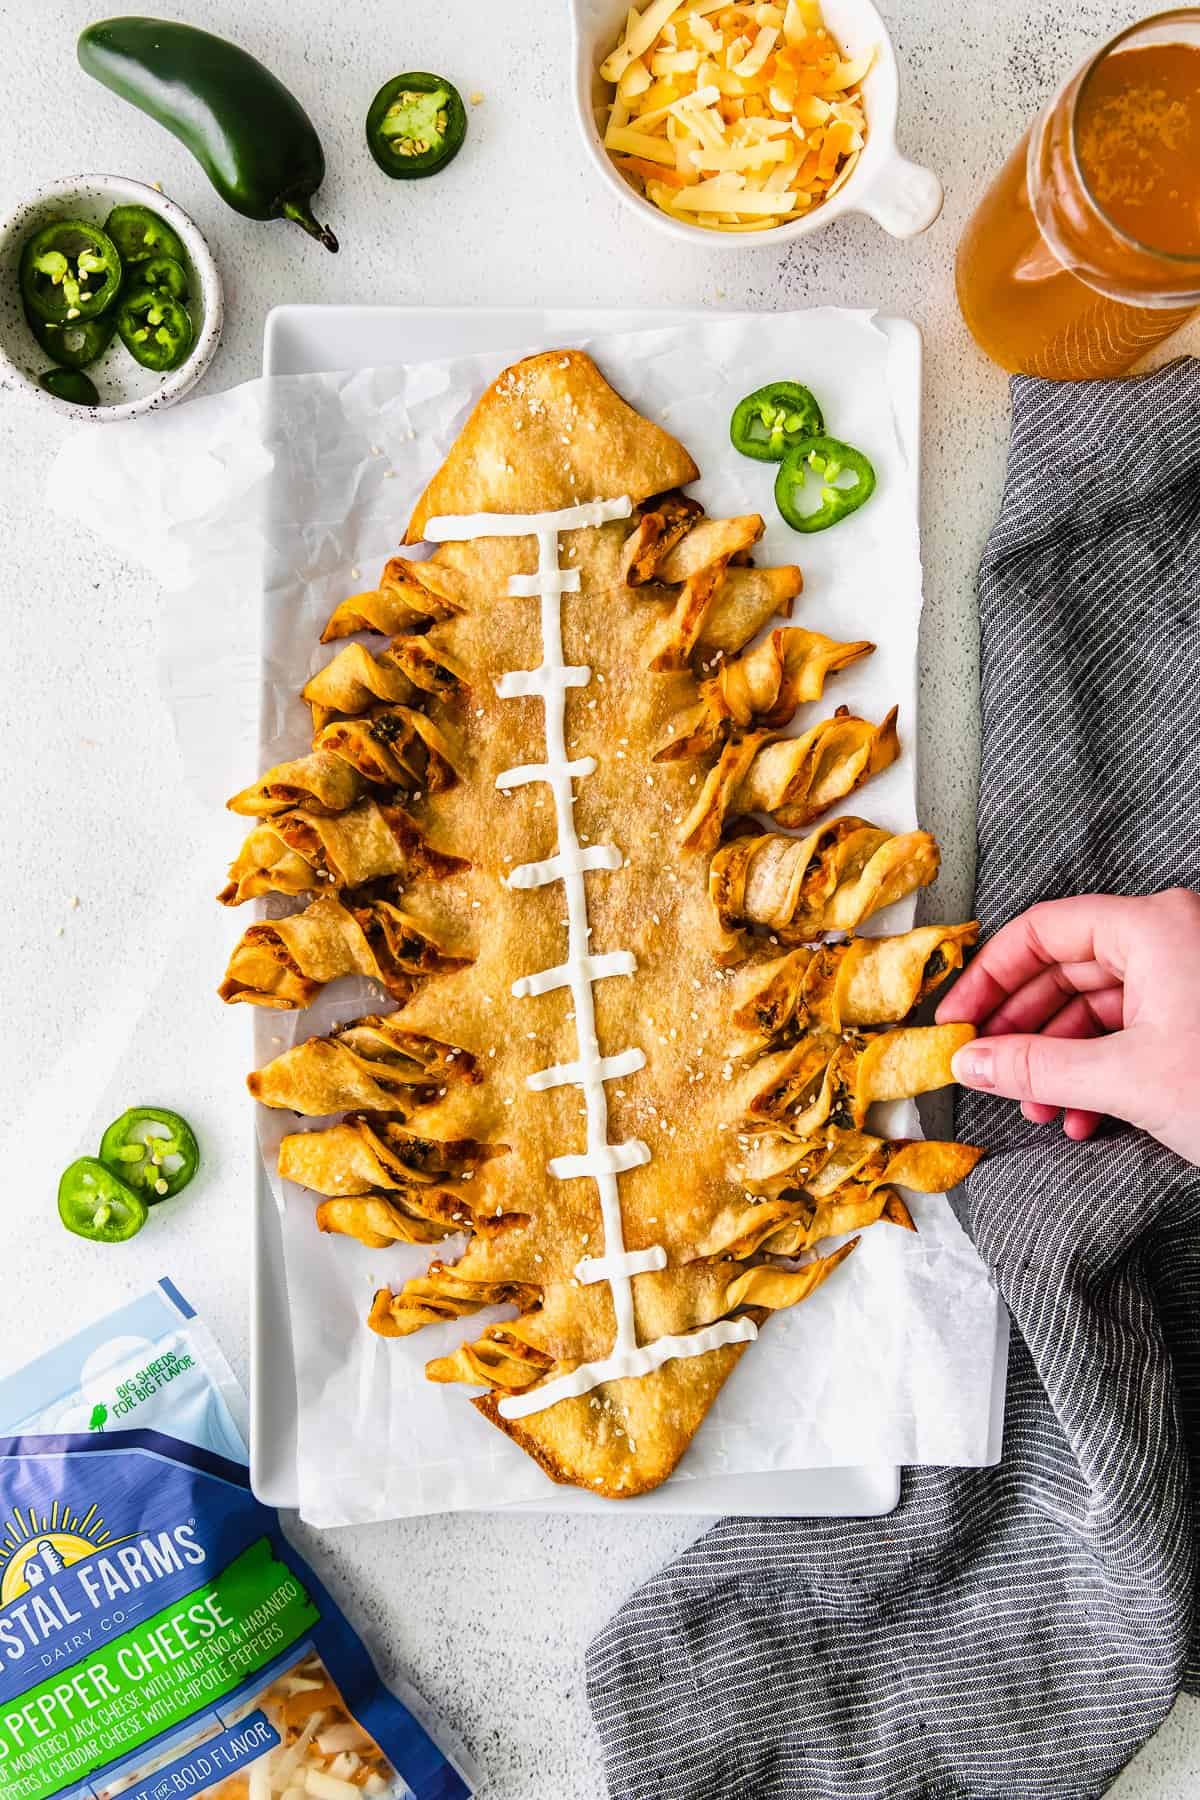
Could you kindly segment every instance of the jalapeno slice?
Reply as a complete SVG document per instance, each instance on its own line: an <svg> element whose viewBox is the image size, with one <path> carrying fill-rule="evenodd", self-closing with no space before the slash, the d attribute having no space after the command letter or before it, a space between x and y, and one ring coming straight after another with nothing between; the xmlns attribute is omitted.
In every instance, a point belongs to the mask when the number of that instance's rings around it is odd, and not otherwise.
<svg viewBox="0 0 1200 1800"><path fill-rule="evenodd" d="M184 256L183 244L173 229L151 209L138 204L122 204L113 208L106 220L104 229L115 244L123 263L136 264L162 254L180 263Z"/></svg>
<svg viewBox="0 0 1200 1800"><path fill-rule="evenodd" d="M148 1214L145 1201L100 1161L89 1156L74 1161L64 1172L59 1183L58 1209L61 1220L69 1231L96 1242L113 1243L131 1239L145 1224Z"/></svg>
<svg viewBox="0 0 1200 1800"><path fill-rule="evenodd" d="M24 245L20 259L19 282L27 310L43 320L56 323L99 316L117 295L122 276L121 260L114 242L103 230L84 221L65 219L51 222L34 233Z"/></svg>
<svg viewBox="0 0 1200 1800"><path fill-rule="evenodd" d="M151 1206L176 1195L190 1183L199 1168L200 1154L196 1138L188 1122L176 1112L160 1107L137 1107L127 1110L109 1125L102 1138L99 1154L100 1163Z"/></svg>
<svg viewBox="0 0 1200 1800"><path fill-rule="evenodd" d="M135 271L136 285L166 292L175 300L182 302L188 298L188 277L182 264L172 256L163 254L151 257L137 264Z"/></svg>
<svg viewBox="0 0 1200 1800"><path fill-rule="evenodd" d="M56 363L67 369L81 369L95 362L108 347L116 330L115 308L101 316L55 324L39 318L27 310L26 317L32 331L39 344Z"/></svg>
<svg viewBox="0 0 1200 1800"><path fill-rule="evenodd" d="M99 394L93 382L83 370L59 367L46 370L38 376L38 383L44 390L57 397L75 404L94 407L100 404Z"/></svg>
<svg viewBox="0 0 1200 1800"><path fill-rule="evenodd" d="M824 423L820 407L809 388L795 382L780 381L761 386L740 401L731 418L730 435L734 447L743 455L760 461L779 462L792 445L802 439L823 433Z"/></svg>
<svg viewBox="0 0 1200 1800"><path fill-rule="evenodd" d="M870 497L877 483L874 468L866 456L852 446L822 433L798 441L787 450L775 481L775 500L785 522L797 532L812 533L830 528L860 508ZM819 488L819 500L815 506L802 507L801 499L810 497L813 483Z"/></svg>
<svg viewBox="0 0 1200 1800"><path fill-rule="evenodd" d="M163 290L138 286L123 298L117 310L117 328L123 343L138 363L151 370L168 371L178 367L191 351L193 334L189 315L180 303Z"/></svg>
<svg viewBox="0 0 1200 1800"><path fill-rule="evenodd" d="M412 179L430 176L447 166L461 148L467 130L467 116L462 97L452 83L434 74L416 71L398 75L383 85L372 102L366 120L367 144L377 165L393 178Z"/></svg>

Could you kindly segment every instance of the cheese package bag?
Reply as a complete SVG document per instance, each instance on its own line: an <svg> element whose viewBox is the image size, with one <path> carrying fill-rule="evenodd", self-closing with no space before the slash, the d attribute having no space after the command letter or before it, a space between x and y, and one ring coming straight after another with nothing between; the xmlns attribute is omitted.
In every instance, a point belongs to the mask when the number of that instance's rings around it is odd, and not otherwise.
<svg viewBox="0 0 1200 1800"><path fill-rule="evenodd" d="M172 1283L167 1280L0 1382L0 1799L157 1800L466 1800L470 1787L407 1707L382 1685L366 1649L319 1580L283 1535L278 1514L250 1492L242 1394L209 1332Z"/></svg>

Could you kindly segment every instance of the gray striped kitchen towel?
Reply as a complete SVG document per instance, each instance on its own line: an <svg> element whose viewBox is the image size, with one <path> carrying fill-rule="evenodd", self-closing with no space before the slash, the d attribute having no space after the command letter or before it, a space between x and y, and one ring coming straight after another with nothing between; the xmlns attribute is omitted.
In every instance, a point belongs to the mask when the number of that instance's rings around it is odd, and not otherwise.
<svg viewBox="0 0 1200 1800"><path fill-rule="evenodd" d="M1192 1493L1200 1468L1200 1172L1128 1128L1076 1145L992 1096L960 1095L960 1135L993 1148L968 1185L967 1219L1015 1320L1002 1464L983 1471L924 1468L906 1472L899 1510L878 1521L726 1519L635 1595L591 1646L588 1685L614 1800L1089 1800L1103 1793L1184 1689L1200 1692ZM977 907L987 933L1037 899L1091 890L1148 893L1177 883L1200 889L1200 362L1185 359L1147 377L1070 386L1017 378L1007 488L981 567L983 751Z"/></svg>

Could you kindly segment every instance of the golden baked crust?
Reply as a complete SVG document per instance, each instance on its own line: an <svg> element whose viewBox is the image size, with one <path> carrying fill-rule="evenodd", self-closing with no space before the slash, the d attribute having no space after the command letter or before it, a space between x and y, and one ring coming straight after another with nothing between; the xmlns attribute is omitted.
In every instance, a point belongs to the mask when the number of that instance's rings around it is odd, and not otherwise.
<svg viewBox="0 0 1200 1800"><path fill-rule="evenodd" d="M379 1248L385 1282L387 1245L464 1234L465 1250L375 1298L369 1323L390 1338L502 1304L517 1311L428 1365L429 1378L486 1388L475 1404L553 1477L617 1498L647 1491L669 1475L759 1324L816 1292L858 1240L814 1257L817 1242L880 1221L913 1226L893 1183L963 1166L954 1146L887 1146L862 1134L870 1099L944 1082L957 1032L846 1033L894 1002L905 1013L959 954L965 932L941 929L909 950L835 953L831 963L763 964L756 924L784 925L797 945L819 934L838 907L849 925L933 877L937 849L924 833L897 839L859 819L821 824L806 841L769 833L766 842L801 847L764 885L762 836L737 837L750 807L791 823L816 819L899 753L895 710L879 726L834 712L787 739L780 730L872 645L778 626L756 651L746 645L801 592L800 570L749 567L762 519L709 520L677 489L698 473L685 450L621 400L580 352L551 352L515 366L489 389L415 511L405 542L446 537L428 563L392 562L377 589L339 606L325 637L365 627L394 634L385 651L349 644L306 686L323 755L336 755L381 705L426 716L437 735L408 734L446 778L405 792L403 845L377 785L336 816L274 810L307 779L306 758L279 768L236 800L262 818L235 873L243 886L278 868L297 885L332 884L297 920L322 913L316 933L289 919L249 928L222 992L263 1005L306 1005L324 982L352 968L382 978L403 1010L292 1050L250 1079L262 1099L308 1112L363 1107L335 1126L285 1137L280 1172L325 1196L317 1223ZM667 1359L543 1404L538 1391L610 1356L621 1327L618 1285L587 1264L620 1251L646 1259L625 1280L638 1353L680 1339ZM535 534L506 535L476 515L543 513L625 497L628 516L561 529L556 540L567 587L548 612ZM528 868L561 858L563 818L545 773L553 705L575 770L567 813L585 871L574 877ZM620 1242L613 1246L597 1174L555 1161L594 1155L595 1091L603 1091L605 1144L616 1147ZM581 897L593 969L584 979L595 1042L573 986L522 982L565 964ZM551 617L572 682L554 696L496 689L506 675L541 667ZM819 1167L846 1173L819 1198L796 1175ZM320 805L339 778L321 763Z"/></svg>
<svg viewBox="0 0 1200 1800"><path fill-rule="evenodd" d="M609 385L589 357L573 351L547 351L507 370L482 396L444 464L416 505L404 543L420 544L431 517L469 512L540 513L625 493L637 503L695 481L700 472L686 451L663 431L636 413Z"/></svg>

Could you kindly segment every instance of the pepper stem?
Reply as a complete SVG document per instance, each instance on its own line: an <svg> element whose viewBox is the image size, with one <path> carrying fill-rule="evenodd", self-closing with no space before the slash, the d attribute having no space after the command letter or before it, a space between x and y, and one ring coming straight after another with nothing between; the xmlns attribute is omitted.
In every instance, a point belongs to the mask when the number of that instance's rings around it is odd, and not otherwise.
<svg viewBox="0 0 1200 1800"><path fill-rule="evenodd" d="M329 252L336 253L339 248L338 238L330 228L319 223L314 216L310 206L305 202L293 200L284 200L282 208L283 216L301 225L303 229L323 245Z"/></svg>

